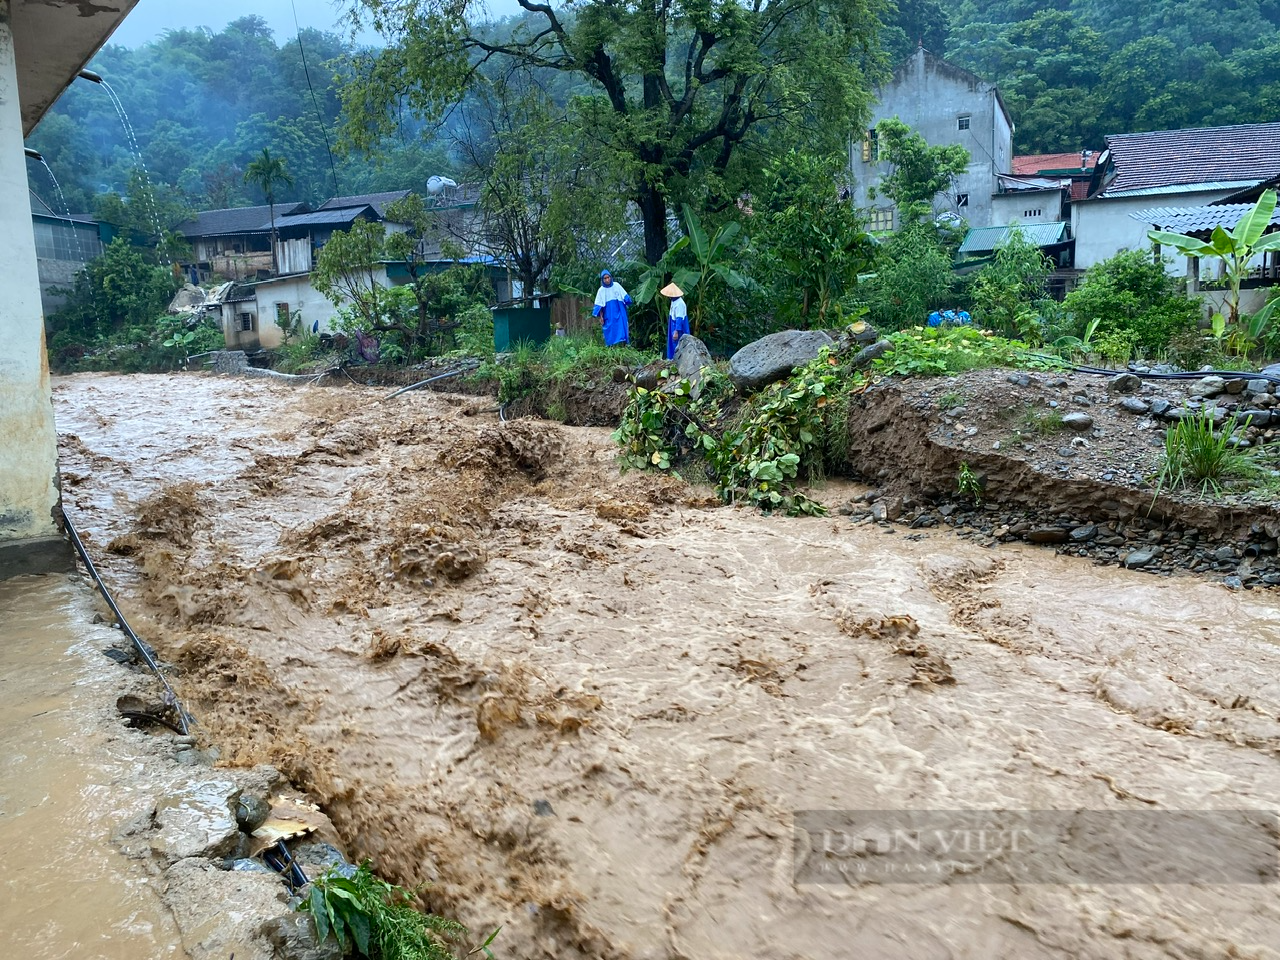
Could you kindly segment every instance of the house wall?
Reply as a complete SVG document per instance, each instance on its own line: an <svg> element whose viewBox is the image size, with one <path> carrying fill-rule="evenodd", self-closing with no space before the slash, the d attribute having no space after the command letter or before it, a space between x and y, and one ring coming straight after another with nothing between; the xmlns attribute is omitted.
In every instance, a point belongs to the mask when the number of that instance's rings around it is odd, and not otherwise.
<svg viewBox="0 0 1280 960"><path fill-rule="evenodd" d="M265 234L242 234L195 238L192 241L194 259L199 262L206 262L225 255L238 254L267 253L269 262L270 246L270 237Z"/></svg>
<svg viewBox="0 0 1280 960"><path fill-rule="evenodd" d="M310 240L306 238L282 240L277 243L276 250L278 272L282 274L307 273L312 270L312 249Z"/></svg>
<svg viewBox="0 0 1280 960"><path fill-rule="evenodd" d="M228 279L239 280L254 279L260 271L270 272L272 264L270 251L245 254L220 254L199 262L209 262L211 273Z"/></svg>
<svg viewBox="0 0 1280 960"><path fill-rule="evenodd" d="M1013 223L1049 223L1062 221L1063 193L1060 189L1046 190L1022 191L997 194L991 198L991 226L1007 226Z"/></svg>
<svg viewBox="0 0 1280 960"><path fill-rule="evenodd" d="M36 251L23 142L23 122L19 98L16 52L10 25L8 4L0 1L0 197L0 259L5 275L0 287L0 452L0 561L11 558L13 562L0 564L0 568L38 571L41 558L65 550L54 516L59 507L56 437L42 315Z"/></svg>
<svg viewBox="0 0 1280 960"><path fill-rule="evenodd" d="M969 169L957 179L952 195L936 197L935 212L955 212L975 227L992 226L992 197L997 187L996 174L1010 172L1012 157L1012 130L1000 107L994 87L918 50L913 58L898 69L893 80L881 90L872 114L871 126L895 115L935 146L958 144L970 151ZM869 162L862 159L863 131L857 132L851 145L851 170L854 181L854 204L861 209L876 209L891 206L885 197L871 198L870 192L891 169L891 165L873 154ZM960 207L955 200L960 193L968 196L967 206ZM959 130L959 119L968 116L969 129Z"/></svg>
<svg viewBox="0 0 1280 960"><path fill-rule="evenodd" d="M283 343L283 333L275 321L277 314L277 304L288 304L291 315L301 310L303 330L310 335L314 323L319 322L317 333L334 333L333 322L338 310L329 300L312 287L308 275L261 281L256 287L256 310L259 321L258 340L263 349L275 349ZM384 270L374 272L374 280L383 286L391 287Z"/></svg>
<svg viewBox="0 0 1280 960"><path fill-rule="evenodd" d="M258 306L254 300L223 303L221 307L221 322L227 349L253 351L262 347L259 337ZM242 330L242 316L245 312L250 315L250 330Z"/></svg>
<svg viewBox="0 0 1280 960"><path fill-rule="evenodd" d="M1125 249L1148 249L1151 245L1146 236L1151 227L1132 218L1131 214L1147 209L1163 206L1193 207L1206 205L1227 195L1230 191L1218 190L1136 197L1108 197L1077 201L1071 205L1073 235L1076 240L1076 268L1086 269ZM1167 270L1173 275L1184 275L1187 271L1186 257L1174 257Z"/></svg>

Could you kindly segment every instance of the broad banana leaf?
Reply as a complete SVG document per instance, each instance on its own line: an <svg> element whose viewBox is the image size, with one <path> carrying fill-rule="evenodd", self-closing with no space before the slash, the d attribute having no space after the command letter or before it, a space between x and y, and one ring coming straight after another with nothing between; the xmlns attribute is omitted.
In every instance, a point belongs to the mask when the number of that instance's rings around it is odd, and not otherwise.
<svg viewBox="0 0 1280 960"><path fill-rule="evenodd" d="M1243 216L1232 232L1231 237L1238 246L1247 249L1256 244L1270 224L1276 206L1277 196L1274 190L1266 190L1260 197L1252 209Z"/></svg>
<svg viewBox="0 0 1280 960"><path fill-rule="evenodd" d="M1173 247L1186 255L1195 256L1218 256L1218 251L1210 244L1186 235L1165 231L1149 231L1147 236L1149 240L1160 245Z"/></svg>

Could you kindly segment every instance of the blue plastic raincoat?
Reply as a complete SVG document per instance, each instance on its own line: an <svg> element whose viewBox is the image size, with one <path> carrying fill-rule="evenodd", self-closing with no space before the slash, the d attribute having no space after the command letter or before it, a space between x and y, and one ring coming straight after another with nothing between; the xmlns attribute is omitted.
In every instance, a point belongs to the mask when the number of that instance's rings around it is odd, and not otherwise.
<svg viewBox="0 0 1280 960"><path fill-rule="evenodd" d="M614 345L629 342L629 330L627 308L632 303L632 299L622 285L612 279L608 270L601 272L602 282L595 297L593 315L602 319L605 345ZM605 278L610 278L608 285L603 282Z"/></svg>
<svg viewBox="0 0 1280 960"><path fill-rule="evenodd" d="M666 359L670 360L674 358L679 338L690 333L690 329L686 305L683 297L677 297L671 301L668 325L666 353Z"/></svg>

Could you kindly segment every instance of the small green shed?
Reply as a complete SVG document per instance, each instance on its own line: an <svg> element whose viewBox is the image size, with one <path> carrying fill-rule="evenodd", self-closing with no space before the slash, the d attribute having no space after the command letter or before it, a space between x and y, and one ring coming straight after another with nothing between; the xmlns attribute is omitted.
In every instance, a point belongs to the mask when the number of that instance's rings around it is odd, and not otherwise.
<svg viewBox="0 0 1280 960"><path fill-rule="evenodd" d="M521 342L537 345L545 343L551 335L550 323L551 311L543 308L523 307L500 307L493 310L495 352L509 352L517 344Z"/></svg>

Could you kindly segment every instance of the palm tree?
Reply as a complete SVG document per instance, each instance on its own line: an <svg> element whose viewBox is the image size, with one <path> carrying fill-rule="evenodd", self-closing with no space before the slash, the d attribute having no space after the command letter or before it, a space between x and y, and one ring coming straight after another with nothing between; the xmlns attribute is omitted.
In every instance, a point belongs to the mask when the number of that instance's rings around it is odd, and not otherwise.
<svg viewBox="0 0 1280 960"><path fill-rule="evenodd" d="M263 148L261 155L247 165L244 175L244 182L257 184L263 192L270 208L272 261L272 273L278 273L276 250L277 240L274 213L275 190L279 186L291 186L295 183L283 157L271 155L268 148Z"/></svg>

